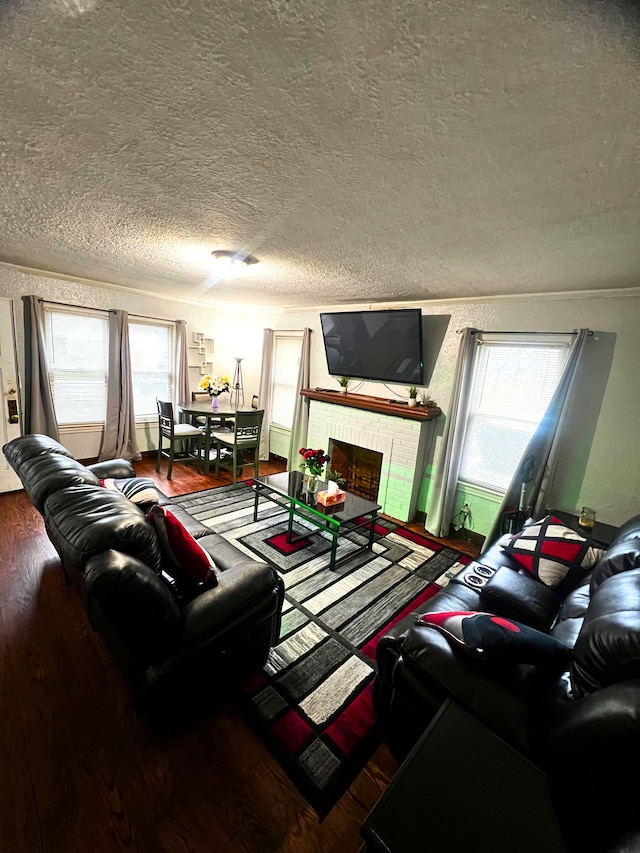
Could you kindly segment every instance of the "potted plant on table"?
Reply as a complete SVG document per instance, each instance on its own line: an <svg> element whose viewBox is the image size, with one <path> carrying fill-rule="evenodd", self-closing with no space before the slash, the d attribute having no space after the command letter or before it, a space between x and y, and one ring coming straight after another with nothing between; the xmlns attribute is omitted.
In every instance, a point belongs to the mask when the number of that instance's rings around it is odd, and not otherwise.
<svg viewBox="0 0 640 853"><path fill-rule="evenodd" d="M303 447L298 451L301 456L306 479L303 476L303 484L310 495L314 495L317 491L318 487L318 478L322 475L324 466L331 458L321 449L308 449Z"/></svg>
<svg viewBox="0 0 640 853"><path fill-rule="evenodd" d="M230 382L228 376L218 376L206 375L199 381L199 388L207 392L210 396L212 400L212 408L215 412L218 408L218 397L223 393L230 391Z"/></svg>
<svg viewBox="0 0 640 853"><path fill-rule="evenodd" d="M345 394L347 393L347 390L350 379L350 377L342 376L337 380L340 386L340 393Z"/></svg>
<svg viewBox="0 0 640 853"><path fill-rule="evenodd" d="M409 399L408 403L409 407L416 407L419 390L418 386L412 385L408 387Z"/></svg>

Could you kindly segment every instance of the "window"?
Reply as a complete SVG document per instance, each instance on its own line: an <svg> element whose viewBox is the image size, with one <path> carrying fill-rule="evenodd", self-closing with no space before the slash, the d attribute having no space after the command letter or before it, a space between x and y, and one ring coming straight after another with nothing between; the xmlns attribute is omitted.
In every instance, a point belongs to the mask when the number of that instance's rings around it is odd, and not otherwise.
<svg viewBox="0 0 640 853"><path fill-rule="evenodd" d="M275 334L274 339L274 353L272 375L272 406L271 421L273 425L291 430L297 393L297 381L302 344L302 336L288 336Z"/></svg>
<svg viewBox="0 0 640 853"><path fill-rule="evenodd" d="M93 423L104 423L106 408L108 353L108 324L107 315L101 312L90 312L70 311L59 308L49 308L45 306L45 334L50 383L58 424Z"/></svg>
<svg viewBox="0 0 640 853"><path fill-rule="evenodd" d="M508 342L479 341L474 368L470 401L459 479L464 482L503 492L507 489L528 443L539 423L558 384L568 353L568 343Z"/></svg>
<svg viewBox="0 0 640 853"><path fill-rule="evenodd" d="M157 417L156 397L166 401L173 400L173 372L172 368L173 356L173 324L129 319L129 330L132 377L135 415L137 420Z"/></svg>

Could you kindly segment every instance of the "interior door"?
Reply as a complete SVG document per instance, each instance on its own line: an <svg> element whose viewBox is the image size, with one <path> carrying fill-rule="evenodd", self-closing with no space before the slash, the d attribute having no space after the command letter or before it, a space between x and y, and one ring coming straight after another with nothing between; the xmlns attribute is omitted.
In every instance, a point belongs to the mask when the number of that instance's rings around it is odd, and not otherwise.
<svg viewBox="0 0 640 853"><path fill-rule="evenodd" d="M0 416L0 447L21 434L21 422L18 389L18 375L16 366L14 327L12 305L11 300L4 298L0 298L0 392L2 396L2 410ZM6 460L4 454L0 452L0 492L14 491L22 488L21 482Z"/></svg>

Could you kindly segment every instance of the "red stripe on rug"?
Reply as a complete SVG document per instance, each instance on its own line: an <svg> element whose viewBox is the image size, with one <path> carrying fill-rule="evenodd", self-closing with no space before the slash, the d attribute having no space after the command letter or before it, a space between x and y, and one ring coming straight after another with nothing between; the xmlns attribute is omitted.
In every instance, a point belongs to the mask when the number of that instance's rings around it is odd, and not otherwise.
<svg viewBox="0 0 640 853"><path fill-rule="evenodd" d="M311 544L309 540L305 538L299 540L293 543L287 543L287 533L280 533L266 540L265 541L284 555L289 555L303 549Z"/></svg>
<svg viewBox="0 0 640 853"><path fill-rule="evenodd" d="M245 684L243 688L244 693L248 695L267 684L267 680L262 672L255 672Z"/></svg>
<svg viewBox="0 0 640 853"><path fill-rule="evenodd" d="M283 745L292 753L297 753L314 735L313 731L309 726L299 715L295 710L290 710L287 714L275 723L272 728L273 732Z"/></svg>
<svg viewBox="0 0 640 853"><path fill-rule="evenodd" d="M375 717L372 702L372 683L370 683L340 715L326 729L324 734L332 740L344 755L349 755L371 728L375 722Z"/></svg>
<svg viewBox="0 0 640 853"><path fill-rule="evenodd" d="M421 593L417 596L398 614L377 633L360 651L375 662L376 659L376 651L379 640L389 629L410 613L435 595L442 587L435 583L432 583Z"/></svg>

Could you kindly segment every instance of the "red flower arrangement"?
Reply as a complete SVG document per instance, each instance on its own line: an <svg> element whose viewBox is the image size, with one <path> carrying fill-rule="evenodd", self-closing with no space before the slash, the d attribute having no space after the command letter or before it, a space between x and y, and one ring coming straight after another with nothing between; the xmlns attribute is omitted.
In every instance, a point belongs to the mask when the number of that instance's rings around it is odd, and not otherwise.
<svg viewBox="0 0 640 853"><path fill-rule="evenodd" d="M322 473L324 465L330 460L329 456L325 454L324 450L320 449L308 449L303 447L299 449L299 454L302 456L304 465L310 474L316 477L320 476Z"/></svg>

